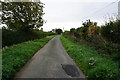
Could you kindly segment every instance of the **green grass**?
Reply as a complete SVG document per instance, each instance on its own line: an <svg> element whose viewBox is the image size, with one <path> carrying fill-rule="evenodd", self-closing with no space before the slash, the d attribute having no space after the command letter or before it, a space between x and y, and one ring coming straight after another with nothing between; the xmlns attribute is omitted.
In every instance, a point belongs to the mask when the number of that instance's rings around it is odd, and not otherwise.
<svg viewBox="0 0 120 80"><path fill-rule="evenodd" d="M62 42L63 45L68 53L76 62L82 71L87 75L86 77L91 80L116 80L119 78L119 70L118 63L113 61L111 60L113 59L108 58L104 58L100 56L97 52L97 51L94 50L89 47L85 46L78 45L70 41L62 36L60 38Z"/></svg>
<svg viewBox="0 0 120 80"><path fill-rule="evenodd" d="M51 39L55 36L49 36L51 37L47 37L42 39L38 39L31 41L24 42L20 44L17 44L7 48L4 48L2 51L2 64L3 62L2 67L2 80L9 80L13 78L15 76L16 72L17 72L19 71L21 67L23 67L26 62L41 48Z"/></svg>

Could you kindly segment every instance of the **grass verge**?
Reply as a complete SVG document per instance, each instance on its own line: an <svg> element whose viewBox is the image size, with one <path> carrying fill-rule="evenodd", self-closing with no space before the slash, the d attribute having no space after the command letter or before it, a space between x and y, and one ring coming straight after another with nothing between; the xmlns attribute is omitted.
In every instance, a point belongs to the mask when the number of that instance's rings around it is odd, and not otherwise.
<svg viewBox="0 0 120 80"><path fill-rule="evenodd" d="M22 42L24 43L14 45L7 48L3 48L2 53L2 64L3 62L2 67L2 80L9 80L13 78L15 76L16 72L18 72L23 65L24 67L24 65L37 51L45 45L48 41L54 37L55 36L49 36L51 37L47 37L42 39L37 39L32 41Z"/></svg>
<svg viewBox="0 0 120 80"><path fill-rule="evenodd" d="M94 50L89 47L85 46L78 45L70 41L62 36L60 38L61 40L63 45L68 53L76 62L82 71L87 75L86 77L91 80L116 80L118 79L120 74L119 75L119 70L118 63L113 61L111 60L113 59L108 58L104 58L100 56L97 52L97 51Z"/></svg>

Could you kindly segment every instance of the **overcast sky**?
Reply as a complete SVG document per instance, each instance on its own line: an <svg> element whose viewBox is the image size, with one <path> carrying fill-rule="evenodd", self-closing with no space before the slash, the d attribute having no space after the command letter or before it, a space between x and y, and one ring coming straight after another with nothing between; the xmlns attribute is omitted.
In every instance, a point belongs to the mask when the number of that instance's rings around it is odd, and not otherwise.
<svg viewBox="0 0 120 80"><path fill-rule="evenodd" d="M41 0L45 5L44 11L45 15L43 17L44 20L47 20L47 23L43 25L44 32L45 31L49 31L56 28L61 28L62 30L64 26L64 30L70 30L70 28L76 28L81 26L82 25L82 21L85 21L87 19L92 19L90 20L98 22L98 25L102 25L106 19L106 17L117 15L118 11L118 1L120 0ZM114 2L116 3L111 3Z"/></svg>
<svg viewBox="0 0 120 80"><path fill-rule="evenodd" d="M87 19L91 19L91 21L98 22L98 25L103 25L106 20L111 16L117 16L118 12L118 3L120 0L40 0L45 4L44 7L45 7L44 10L45 16L44 14L43 19L47 21L47 23L46 23L42 26L44 31L51 31L52 29L59 28L63 29L64 27L64 30L70 30L70 28L74 28L81 27L82 25L82 20L83 22L87 20Z"/></svg>

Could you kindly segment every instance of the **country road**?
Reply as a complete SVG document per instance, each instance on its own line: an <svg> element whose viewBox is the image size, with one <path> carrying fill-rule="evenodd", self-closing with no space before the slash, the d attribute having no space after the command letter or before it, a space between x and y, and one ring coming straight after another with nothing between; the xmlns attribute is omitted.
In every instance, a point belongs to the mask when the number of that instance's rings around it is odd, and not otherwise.
<svg viewBox="0 0 120 80"><path fill-rule="evenodd" d="M84 74L81 71L77 66L76 64L70 57L67 53L63 46L62 45L61 40L60 42L59 36L57 36L52 39L41 49L30 59L20 71L16 74L15 78L73 78L71 77L76 78L85 78Z"/></svg>

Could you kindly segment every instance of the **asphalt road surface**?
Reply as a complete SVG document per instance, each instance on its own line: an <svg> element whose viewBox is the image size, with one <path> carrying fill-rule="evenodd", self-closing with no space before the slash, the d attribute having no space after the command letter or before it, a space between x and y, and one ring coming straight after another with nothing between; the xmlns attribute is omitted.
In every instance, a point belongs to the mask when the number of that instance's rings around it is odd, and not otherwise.
<svg viewBox="0 0 120 80"><path fill-rule="evenodd" d="M62 45L61 40L60 42L59 36L52 38L42 49L41 49L30 59L20 71L16 74L15 78L85 78L84 74L82 72L77 66L75 62L70 57L67 53L63 46Z"/></svg>

